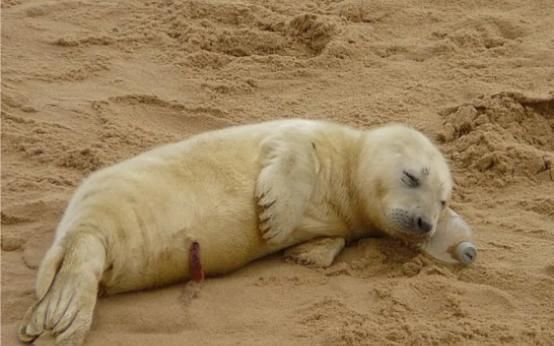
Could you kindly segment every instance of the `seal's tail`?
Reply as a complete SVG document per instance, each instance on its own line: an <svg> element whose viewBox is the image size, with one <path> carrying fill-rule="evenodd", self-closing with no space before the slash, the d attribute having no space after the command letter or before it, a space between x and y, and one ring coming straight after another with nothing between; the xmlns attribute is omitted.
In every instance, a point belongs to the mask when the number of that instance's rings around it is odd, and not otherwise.
<svg viewBox="0 0 554 346"><path fill-rule="evenodd" d="M106 258L106 249L104 244L94 232L75 230L67 233L60 241L55 241L42 262L38 272L36 287L37 300L26 313L19 330L18 335L21 341L28 343L33 341L46 331L50 331L56 338L56 345L81 345L91 325L93 312L97 298L99 282L103 274Z"/></svg>

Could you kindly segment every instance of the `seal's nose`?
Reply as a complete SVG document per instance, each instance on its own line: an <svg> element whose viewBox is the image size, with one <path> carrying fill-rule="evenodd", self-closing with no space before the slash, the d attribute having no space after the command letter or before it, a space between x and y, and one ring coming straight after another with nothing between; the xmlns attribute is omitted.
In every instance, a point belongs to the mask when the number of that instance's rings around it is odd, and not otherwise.
<svg viewBox="0 0 554 346"><path fill-rule="evenodd" d="M417 217L416 223L416 227L418 231L423 233L427 233L431 231L433 227L433 225L424 218L422 217Z"/></svg>

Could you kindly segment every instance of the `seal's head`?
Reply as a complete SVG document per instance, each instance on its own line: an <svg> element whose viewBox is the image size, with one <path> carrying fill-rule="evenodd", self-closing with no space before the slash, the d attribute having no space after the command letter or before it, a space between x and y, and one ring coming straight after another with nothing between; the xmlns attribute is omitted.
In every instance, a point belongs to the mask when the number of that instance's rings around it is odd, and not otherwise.
<svg viewBox="0 0 554 346"><path fill-rule="evenodd" d="M440 214L445 210L452 190L452 178L447 162L436 146L423 134L412 128L395 124L369 131L360 152L360 162L357 173L360 190L360 198L370 221L381 230L394 236L406 239L424 239L432 236L436 229Z"/></svg>

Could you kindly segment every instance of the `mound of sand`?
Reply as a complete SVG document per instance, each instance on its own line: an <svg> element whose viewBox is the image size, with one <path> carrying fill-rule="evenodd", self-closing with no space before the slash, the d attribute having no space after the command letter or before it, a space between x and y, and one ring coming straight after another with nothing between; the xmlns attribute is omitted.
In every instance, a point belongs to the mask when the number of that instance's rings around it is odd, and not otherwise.
<svg viewBox="0 0 554 346"><path fill-rule="evenodd" d="M449 154L452 161L458 162L467 169L470 177L466 183L502 187L507 184L525 179L535 183L542 181L552 181L552 162L554 158L554 96L531 97L521 93L503 92L497 94L480 97L475 101L442 111L444 131L437 137L439 141L448 144L445 151Z"/></svg>
<svg viewBox="0 0 554 346"><path fill-rule="evenodd" d="M523 344L554 345L554 203L553 158L554 13L549 2L517 0L405 1L342 0L316 1L202 0L96 1L2 0L2 236L2 345L16 345L15 327L32 301L36 269L53 236L53 232L75 187L88 173L160 144L178 140L205 130L275 118L300 117L329 119L364 128L392 121L406 122L434 137L450 160L456 183L452 205L475 228L480 253L476 265L466 268L447 267L433 262L393 239L369 239L350 245L331 268L318 270L287 262L278 255L258 261L233 274L208 280L202 285L181 284L157 290L100 298L88 345L124 344L287 345ZM49 344L46 337L37 344Z"/></svg>

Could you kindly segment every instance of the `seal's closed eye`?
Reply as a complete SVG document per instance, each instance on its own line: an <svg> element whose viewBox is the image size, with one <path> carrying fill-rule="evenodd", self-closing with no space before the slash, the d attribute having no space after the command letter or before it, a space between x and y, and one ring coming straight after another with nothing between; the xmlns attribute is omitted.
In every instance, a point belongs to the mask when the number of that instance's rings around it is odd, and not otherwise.
<svg viewBox="0 0 554 346"><path fill-rule="evenodd" d="M420 184L420 182L418 178L412 174L406 171L403 171L403 175L401 179L403 183L410 187L418 187Z"/></svg>

